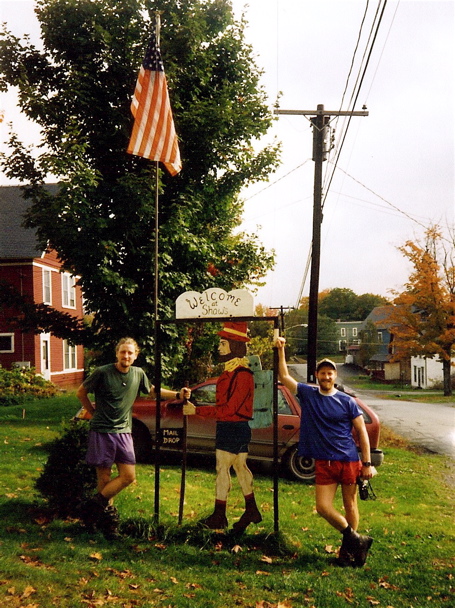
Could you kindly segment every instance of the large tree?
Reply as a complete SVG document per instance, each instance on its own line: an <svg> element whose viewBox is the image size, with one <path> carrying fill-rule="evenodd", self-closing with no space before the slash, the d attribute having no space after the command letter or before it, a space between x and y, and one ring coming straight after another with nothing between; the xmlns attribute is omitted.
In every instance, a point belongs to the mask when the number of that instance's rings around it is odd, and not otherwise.
<svg viewBox="0 0 455 608"><path fill-rule="evenodd" d="M136 337L150 355L152 351L154 264L154 182L151 162L125 153L132 126L130 104L138 72L154 23L156 10L161 12L161 48L184 168L175 178L162 171L160 183L160 290L159 313L162 318L173 317L173 303L179 294L189 289L201 291L212 286L228 289L257 284L273 263L273 255L265 251L255 236L236 232L243 211L238 192L249 182L265 179L278 163L278 146L274 144L259 150L255 142L267 131L273 121L251 47L244 42L245 21L235 22L229 0L54 0L37 0L36 11L41 27L42 51L4 31L0 41L0 91L17 86L22 113L41 126L42 142L32 150L26 149L13 132L10 139L10 153L3 158L3 168L9 177L22 180L31 203L27 225L36 228L42 246L48 245L57 251L66 269L80 277L88 312L93 314L92 330L83 336L87 346L111 342L126 333ZM55 197L43 186L50 176L61 185Z"/></svg>
<svg viewBox="0 0 455 608"><path fill-rule="evenodd" d="M409 241L399 248L402 254L411 262L413 269L405 286L405 290L395 298L393 311L389 320L395 324L393 329L395 354L393 359L403 359L413 355L427 357L436 357L443 363L444 395L452 395L451 380L452 360L455 344L455 244L445 239L437 225L427 229L423 241Z"/></svg>
<svg viewBox="0 0 455 608"><path fill-rule="evenodd" d="M335 320L350 321L359 321L364 320L375 307L388 303L388 300L382 296L369 293L358 295L352 290L348 288L334 288L320 293L319 296L319 312Z"/></svg>

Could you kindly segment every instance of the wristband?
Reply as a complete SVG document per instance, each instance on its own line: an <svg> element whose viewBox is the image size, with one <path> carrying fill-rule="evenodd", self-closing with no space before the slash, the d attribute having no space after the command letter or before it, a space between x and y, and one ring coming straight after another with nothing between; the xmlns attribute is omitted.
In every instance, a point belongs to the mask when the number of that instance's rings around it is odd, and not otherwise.
<svg viewBox="0 0 455 608"><path fill-rule="evenodd" d="M362 462L362 465L365 467L371 467L371 462L367 461L368 462Z"/></svg>

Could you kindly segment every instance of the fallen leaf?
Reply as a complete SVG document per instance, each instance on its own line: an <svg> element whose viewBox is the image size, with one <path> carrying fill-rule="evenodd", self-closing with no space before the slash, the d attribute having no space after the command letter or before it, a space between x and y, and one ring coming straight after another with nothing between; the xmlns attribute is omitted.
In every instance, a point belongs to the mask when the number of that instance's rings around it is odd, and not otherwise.
<svg viewBox="0 0 455 608"><path fill-rule="evenodd" d="M241 546L237 544L233 546L232 551L232 552L237 553L243 550Z"/></svg>
<svg viewBox="0 0 455 608"><path fill-rule="evenodd" d="M334 550L332 545L326 545L324 548L326 552L327 553L331 554L334 553Z"/></svg>
<svg viewBox="0 0 455 608"><path fill-rule="evenodd" d="M270 564L272 564L273 560L269 557L264 555L261 557L261 561Z"/></svg>
<svg viewBox="0 0 455 608"><path fill-rule="evenodd" d="M34 593L36 593L36 589L35 589L31 586L27 586L24 591L20 599L25 599L29 597Z"/></svg>
<svg viewBox="0 0 455 608"><path fill-rule="evenodd" d="M94 553L93 553L89 556L91 560L96 561L101 561L103 558L101 553L97 552L96 552Z"/></svg>
<svg viewBox="0 0 455 608"><path fill-rule="evenodd" d="M186 588L191 589L202 589L202 586L200 584L194 583L187 583L185 586Z"/></svg>
<svg viewBox="0 0 455 608"><path fill-rule="evenodd" d="M261 571L260 570L256 571L256 574L259 575L270 576L270 573L265 571Z"/></svg>

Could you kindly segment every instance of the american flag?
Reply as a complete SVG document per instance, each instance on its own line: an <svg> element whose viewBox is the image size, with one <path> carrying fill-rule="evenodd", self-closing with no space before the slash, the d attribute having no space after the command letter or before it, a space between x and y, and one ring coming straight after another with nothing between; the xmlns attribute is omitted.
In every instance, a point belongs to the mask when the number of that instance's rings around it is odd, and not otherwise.
<svg viewBox="0 0 455 608"><path fill-rule="evenodd" d="M179 149L168 92L166 78L160 52L155 34L153 34L142 65L140 69L131 106L131 110L135 120L127 152L163 163L171 175L176 175L182 168Z"/></svg>

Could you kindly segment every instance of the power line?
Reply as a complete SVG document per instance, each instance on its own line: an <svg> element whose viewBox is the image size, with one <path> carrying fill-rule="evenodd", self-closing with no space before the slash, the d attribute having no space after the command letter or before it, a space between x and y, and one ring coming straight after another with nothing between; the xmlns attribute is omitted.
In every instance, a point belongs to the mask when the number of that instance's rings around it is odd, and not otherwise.
<svg viewBox="0 0 455 608"><path fill-rule="evenodd" d="M352 176L350 174L340 167L334 167L337 168L354 181L379 198L386 203L395 210L417 224L426 229L428 225L426 225L421 222L386 199L380 195L376 193L370 188L366 186L361 182Z"/></svg>
<svg viewBox="0 0 455 608"><path fill-rule="evenodd" d="M364 79L371 59L372 53L387 4L387 0L385 0L375 30L366 61L361 77L356 82L357 88L357 92L351 96L351 100L353 97L352 108L354 108L357 102ZM338 150L334 164L334 167L329 179L328 184L325 190L325 194L323 198L322 207L323 208L330 186L332 182L336 167L342 151L349 128L351 122L352 116L349 115L346 128L342 136L341 144ZM379 10L380 3L379 2L378 9ZM371 33L369 39L371 38Z"/></svg>
<svg viewBox="0 0 455 608"><path fill-rule="evenodd" d="M289 171L289 172L279 178L273 182L272 182L259 191L244 199L244 203L250 200L256 196L263 193L266 190L270 188L278 183L287 177L295 171L300 168L304 166L310 159L306 159L305 161Z"/></svg>

